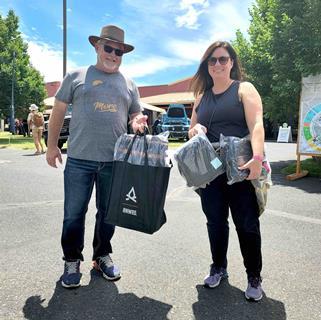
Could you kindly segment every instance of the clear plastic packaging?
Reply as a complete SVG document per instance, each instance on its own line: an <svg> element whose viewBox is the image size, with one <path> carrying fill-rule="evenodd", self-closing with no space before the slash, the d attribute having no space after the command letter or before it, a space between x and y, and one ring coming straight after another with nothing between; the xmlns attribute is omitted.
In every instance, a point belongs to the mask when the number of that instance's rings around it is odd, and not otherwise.
<svg viewBox="0 0 321 320"><path fill-rule="evenodd" d="M265 154L262 164L262 169L260 177L257 179L251 180L251 182L255 189L255 192L259 209L259 214L261 215L264 211L266 206L267 200L267 192L270 187L272 184L271 174L272 172L271 167L269 161Z"/></svg>
<svg viewBox="0 0 321 320"><path fill-rule="evenodd" d="M129 163L139 165L145 165L145 155L144 148L145 140L144 135L140 135L128 134L122 134L118 139L115 145L114 154L114 161L124 161L129 148L133 144L128 160ZM146 139L147 147L147 157L149 166L160 167L171 167L170 160L168 153L168 135L164 134L157 135L145 135Z"/></svg>
<svg viewBox="0 0 321 320"><path fill-rule="evenodd" d="M218 155L205 134L201 131L175 151L174 158L177 162L178 168L180 173L185 179L188 187L204 187L218 176L224 173L224 166Z"/></svg>
<svg viewBox="0 0 321 320"><path fill-rule="evenodd" d="M250 141L248 136L244 138L239 138L231 136L227 137L221 134L220 138L221 156L226 167L226 172L229 185L245 180L249 174L249 170L239 170L238 167L242 166L252 158L252 150ZM264 212L267 201L267 191L272 184L271 175L271 166L265 154L262 164L262 170L259 178L251 180L251 182L255 190L260 215Z"/></svg>
<svg viewBox="0 0 321 320"><path fill-rule="evenodd" d="M221 150L220 153L226 167L226 172L228 181L226 182L230 185L234 183L239 182L244 180L248 177L249 173L248 169L243 170L237 169L243 165L251 159L253 155L250 141L248 136L243 138L240 138L232 136L224 136L222 133L220 136L220 146Z"/></svg>

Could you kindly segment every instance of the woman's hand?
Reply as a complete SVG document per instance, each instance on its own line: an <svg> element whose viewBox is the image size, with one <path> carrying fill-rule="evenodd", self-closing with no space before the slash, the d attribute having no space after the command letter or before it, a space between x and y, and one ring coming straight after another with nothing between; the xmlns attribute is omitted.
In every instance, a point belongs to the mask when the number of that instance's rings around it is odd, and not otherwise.
<svg viewBox="0 0 321 320"><path fill-rule="evenodd" d="M242 166L237 169L242 170L249 169L250 171L249 176L245 179L248 180L252 180L257 179L260 177L262 169L262 162L253 158L250 160Z"/></svg>
<svg viewBox="0 0 321 320"><path fill-rule="evenodd" d="M207 132L207 128L204 126L198 123L195 126L189 130L189 136L190 138L202 132L206 134Z"/></svg>

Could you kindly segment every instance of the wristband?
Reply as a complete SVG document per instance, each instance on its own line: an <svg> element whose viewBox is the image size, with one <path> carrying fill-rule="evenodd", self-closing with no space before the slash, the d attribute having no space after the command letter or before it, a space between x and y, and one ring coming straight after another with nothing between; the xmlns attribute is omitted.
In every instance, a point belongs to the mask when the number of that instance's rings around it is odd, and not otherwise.
<svg viewBox="0 0 321 320"><path fill-rule="evenodd" d="M252 159L260 162L263 162L264 159L263 156L259 155L253 155Z"/></svg>

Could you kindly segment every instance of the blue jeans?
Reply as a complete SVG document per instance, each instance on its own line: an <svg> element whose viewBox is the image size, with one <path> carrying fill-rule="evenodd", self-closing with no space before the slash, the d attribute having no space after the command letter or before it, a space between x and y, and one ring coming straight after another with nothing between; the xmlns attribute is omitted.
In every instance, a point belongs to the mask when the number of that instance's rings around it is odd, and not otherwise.
<svg viewBox="0 0 321 320"><path fill-rule="evenodd" d="M96 206L97 210L93 246L93 260L100 256L106 255L112 252L110 241L114 233L115 226L108 224L104 222L107 211L109 193L111 185L112 167L112 162L99 162L76 159L68 157L64 172L64 189L65 193L64 208L64 215L63 228L61 242L65 261L78 259L83 260L82 252L84 247L85 217L94 186L96 187Z"/></svg>

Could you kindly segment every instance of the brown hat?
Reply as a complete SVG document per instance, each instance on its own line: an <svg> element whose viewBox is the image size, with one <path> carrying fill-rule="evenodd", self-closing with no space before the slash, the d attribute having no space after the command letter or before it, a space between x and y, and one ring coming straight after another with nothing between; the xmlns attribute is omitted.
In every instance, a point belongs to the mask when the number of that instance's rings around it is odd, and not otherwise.
<svg viewBox="0 0 321 320"><path fill-rule="evenodd" d="M124 45L124 53L128 53L134 49L134 46L124 43L124 30L116 26L112 25L107 25L102 28L100 36L96 36L92 35L88 38L90 43L94 46L98 40L103 39L114 42L119 43Z"/></svg>

